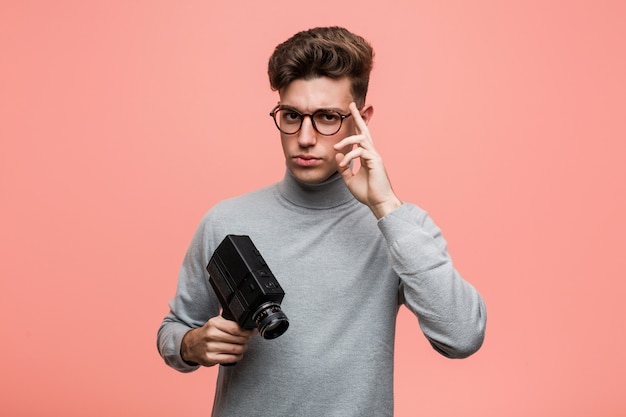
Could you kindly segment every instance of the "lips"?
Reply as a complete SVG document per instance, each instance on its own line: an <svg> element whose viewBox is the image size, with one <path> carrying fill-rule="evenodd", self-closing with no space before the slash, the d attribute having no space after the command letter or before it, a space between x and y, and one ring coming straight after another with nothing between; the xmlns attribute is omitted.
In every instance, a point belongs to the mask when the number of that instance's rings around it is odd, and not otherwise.
<svg viewBox="0 0 626 417"><path fill-rule="evenodd" d="M313 156L311 155L298 155L292 158L297 165L307 167L316 165L321 162L321 159Z"/></svg>

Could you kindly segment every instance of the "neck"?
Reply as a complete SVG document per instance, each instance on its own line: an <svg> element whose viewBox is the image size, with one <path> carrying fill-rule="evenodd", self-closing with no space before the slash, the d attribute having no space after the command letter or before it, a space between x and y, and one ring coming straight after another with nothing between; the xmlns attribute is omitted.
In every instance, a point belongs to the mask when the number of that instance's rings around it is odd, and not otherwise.
<svg viewBox="0 0 626 417"><path fill-rule="evenodd" d="M338 172L335 173L323 182L314 184L306 184L298 181L287 168L284 178L278 185L280 194L291 203L298 206L315 209L326 209L335 207L355 200Z"/></svg>

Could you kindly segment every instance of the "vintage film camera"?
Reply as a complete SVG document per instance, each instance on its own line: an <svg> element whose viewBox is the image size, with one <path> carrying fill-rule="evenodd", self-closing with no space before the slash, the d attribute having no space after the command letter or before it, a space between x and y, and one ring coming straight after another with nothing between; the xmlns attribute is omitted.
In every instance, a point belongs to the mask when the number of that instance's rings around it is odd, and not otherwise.
<svg viewBox="0 0 626 417"><path fill-rule="evenodd" d="M248 329L258 328L260 335L266 339L273 339L282 335L287 329L289 325L288 318L282 310L280 305L285 293L248 235L227 235L214 252L206 268L210 276L209 281L218 298L222 308L222 315L225 319L236 321L241 328Z"/></svg>

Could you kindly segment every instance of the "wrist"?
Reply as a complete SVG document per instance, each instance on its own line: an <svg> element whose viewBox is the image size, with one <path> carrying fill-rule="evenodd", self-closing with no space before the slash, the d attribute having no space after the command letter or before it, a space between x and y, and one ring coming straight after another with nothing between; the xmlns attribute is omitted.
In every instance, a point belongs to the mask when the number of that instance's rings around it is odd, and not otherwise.
<svg viewBox="0 0 626 417"><path fill-rule="evenodd" d="M378 204L370 206L370 208L373 213L378 220L390 213L402 205L402 202L398 198L394 196L394 198Z"/></svg>
<svg viewBox="0 0 626 417"><path fill-rule="evenodd" d="M187 331L183 337L181 343L180 350L180 354L181 358L187 365L192 366L198 366L199 364L193 360L193 352L189 345L189 338L191 334L195 329Z"/></svg>

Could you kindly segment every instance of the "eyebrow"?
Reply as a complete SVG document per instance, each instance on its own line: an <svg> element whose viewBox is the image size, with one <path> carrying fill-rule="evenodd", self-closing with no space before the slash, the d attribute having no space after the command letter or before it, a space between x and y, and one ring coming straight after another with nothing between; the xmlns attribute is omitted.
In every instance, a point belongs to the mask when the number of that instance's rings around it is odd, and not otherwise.
<svg viewBox="0 0 626 417"><path fill-rule="evenodd" d="M336 112L342 115L344 115L344 110L340 108L328 107L322 107L324 108L319 108L313 111L311 114L315 113L319 111L334 112ZM289 105L285 105L281 104L278 109L292 110L300 114L304 114L306 113L302 111L293 106ZM349 110L346 114L350 114Z"/></svg>

